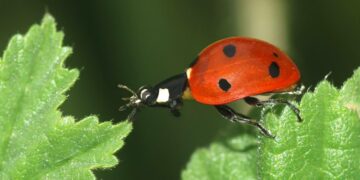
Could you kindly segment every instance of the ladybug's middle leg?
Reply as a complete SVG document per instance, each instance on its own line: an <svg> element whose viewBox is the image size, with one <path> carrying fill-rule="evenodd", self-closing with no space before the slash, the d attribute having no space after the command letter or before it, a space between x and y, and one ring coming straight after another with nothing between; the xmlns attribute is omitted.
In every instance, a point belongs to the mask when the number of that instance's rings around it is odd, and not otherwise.
<svg viewBox="0 0 360 180"><path fill-rule="evenodd" d="M247 124L257 127L260 131L260 132L266 136L274 138L274 137L265 127L255 120L248 117L244 115L237 112L228 106L226 105L216 105L215 107L220 114L226 119L230 120L231 122L235 122Z"/></svg>
<svg viewBox="0 0 360 180"><path fill-rule="evenodd" d="M283 104L287 106L296 114L298 121L298 122L302 122L302 119L300 115L300 111L295 105L288 101L289 100L279 98L275 99L270 99L262 101L254 97L248 97L244 98L246 103L250 105L254 105L259 107L261 106L268 105L272 105Z"/></svg>

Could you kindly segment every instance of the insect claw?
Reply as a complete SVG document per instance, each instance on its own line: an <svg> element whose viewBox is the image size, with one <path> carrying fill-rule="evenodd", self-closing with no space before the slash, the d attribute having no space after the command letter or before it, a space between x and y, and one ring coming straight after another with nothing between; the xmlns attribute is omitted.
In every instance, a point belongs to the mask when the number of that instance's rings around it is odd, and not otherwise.
<svg viewBox="0 0 360 180"><path fill-rule="evenodd" d="M301 94L304 92L305 88L306 88L304 84L301 84L301 85L298 91L299 91L300 95Z"/></svg>
<svg viewBox="0 0 360 180"><path fill-rule="evenodd" d="M125 110L129 107L127 103L126 105L124 105L118 108L120 109L117 110L121 111L124 111Z"/></svg>
<svg viewBox="0 0 360 180"><path fill-rule="evenodd" d="M124 101L128 101L132 98L128 97L124 97L126 98L120 98Z"/></svg>
<svg viewBox="0 0 360 180"><path fill-rule="evenodd" d="M302 83L301 85L296 87L297 88L291 91L288 91L282 92L279 94L292 95L296 95L294 96L302 95L305 89L305 87Z"/></svg>

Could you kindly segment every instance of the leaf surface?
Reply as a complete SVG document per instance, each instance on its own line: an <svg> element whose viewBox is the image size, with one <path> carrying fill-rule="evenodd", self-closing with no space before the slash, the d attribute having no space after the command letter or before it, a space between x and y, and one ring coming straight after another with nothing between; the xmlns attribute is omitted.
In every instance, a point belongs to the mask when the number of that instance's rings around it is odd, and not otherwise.
<svg viewBox="0 0 360 180"><path fill-rule="evenodd" d="M238 131L235 136L229 136L220 141L217 140L211 144L209 148L205 148L195 151L186 169L182 174L182 179L190 179L194 177L203 177L204 180L217 179L357 179L360 175L360 68L355 71L353 76L345 82L342 88L338 89L326 80L319 83L313 92L307 92L302 98L299 106L304 122L298 123L294 114L288 107L282 109L277 107L268 107L263 110L265 117L263 123L277 137L273 139L259 135L258 142L253 139L253 146L259 148L257 152L252 151L246 152L235 152L227 146L222 145L229 141L239 143L234 146L241 146L245 144L242 131ZM223 167L230 167L239 174L233 176L229 176L229 171ZM248 161L242 162L243 157L247 157ZM252 172L249 177L247 172ZM214 161L219 159L223 161Z"/></svg>
<svg viewBox="0 0 360 180"><path fill-rule="evenodd" d="M63 117L58 108L66 99L64 93L72 86L79 75L78 70L64 68L64 61L71 53L71 48L62 46L64 33L56 31L56 23L50 15L45 15L41 25L33 25L25 35L15 35L10 41L0 62L0 179L95 179L91 170L97 168L107 168L115 165L119 162L112 154L124 144L123 140L131 130L131 125L127 121L113 126L111 122L99 123L97 117L89 116L77 122L71 116Z"/></svg>

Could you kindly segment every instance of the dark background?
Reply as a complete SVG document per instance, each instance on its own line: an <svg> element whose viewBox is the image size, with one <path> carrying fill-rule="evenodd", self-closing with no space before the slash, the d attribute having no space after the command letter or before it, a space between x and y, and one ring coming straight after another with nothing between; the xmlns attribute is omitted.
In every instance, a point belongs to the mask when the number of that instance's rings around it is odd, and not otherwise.
<svg viewBox="0 0 360 180"><path fill-rule="evenodd" d="M256 4L251 0L210 0L206 1L182 0L175 1L163 0L82 1L66 0L0 0L0 49L4 50L9 39L15 33L25 33L31 24L40 22L45 12L51 13L57 20L59 29L65 32L65 45L74 47L74 53L66 62L68 67L81 69L81 75L75 86L68 92L69 98L61 108L65 115L72 115L79 119L91 114L98 115L101 120L112 120L116 122L125 119L127 113L116 111L122 102L120 98L129 95L115 87L119 83L123 83L135 89L144 84L153 84L169 76L183 71L194 58L199 51L215 40L230 36L252 36L270 41L286 51L298 65L302 73L302 80L305 85L314 87L327 73L332 72L329 80L339 87L360 63L360 1L310 0L295 1L275 0L258 0ZM126 145L117 155L121 162L116 168L104 171L96 171L97 176L102 179L179 179L181 170L185 168L191 154L196 148L205 146L216 136L217 132L229 123L219 117L213 108L189 101L185 105L182 111L183 116L179 118L172 117L169 112L162 109L144 109L138 115L132 132L126 140Z"/></svg>

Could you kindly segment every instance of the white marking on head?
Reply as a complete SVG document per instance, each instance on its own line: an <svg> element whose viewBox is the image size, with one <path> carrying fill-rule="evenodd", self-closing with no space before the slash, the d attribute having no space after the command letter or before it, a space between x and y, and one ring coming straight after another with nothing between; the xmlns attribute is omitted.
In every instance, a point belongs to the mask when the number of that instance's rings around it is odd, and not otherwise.
<svg viewBox="0 0 360 180"><path fill-rule="evenodd" d="M156 102L160 103L164 103L169 101L169 95L170 97L169 91L166 87L165 89L159 88L158 96L156 100Z"/></svg>
<svg viewBox="0 0 360 180"><path fill-rule="evenodd" d="M186 71L187 79L190 79L192 70L192 68L188 68Z"/></svg>
<svg viewBox="0 0 360 180"><path fill-rule="evenodd" d="M145 93L149 90L145 89L143 89L140 93L141 100L142 99L147 99L148 97L149 95L150 97L150 93L149 93L145 94ZM144 93L145 95L145 96L144 98Z"/></svg>

